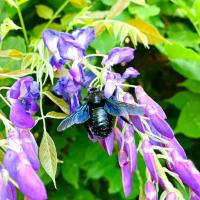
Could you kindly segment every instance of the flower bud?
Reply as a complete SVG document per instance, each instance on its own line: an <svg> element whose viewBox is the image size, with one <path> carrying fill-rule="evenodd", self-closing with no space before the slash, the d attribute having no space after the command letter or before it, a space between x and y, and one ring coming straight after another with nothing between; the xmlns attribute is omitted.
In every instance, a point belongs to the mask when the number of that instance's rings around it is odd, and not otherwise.
<svg viewBox="0 0 200 200"><path fill-rule="evenodd" d="M147 181L145 188L145 190L146 200L156 200L157 198L157 194L156 189L153 183L149 181Z"/></svg>
<svg viewBox="0 0 200 200"><path fill-rule="evenodd" d="M165 200L177 200L177 196L176 196L175 192L169 192L166 197Z"/></svg>

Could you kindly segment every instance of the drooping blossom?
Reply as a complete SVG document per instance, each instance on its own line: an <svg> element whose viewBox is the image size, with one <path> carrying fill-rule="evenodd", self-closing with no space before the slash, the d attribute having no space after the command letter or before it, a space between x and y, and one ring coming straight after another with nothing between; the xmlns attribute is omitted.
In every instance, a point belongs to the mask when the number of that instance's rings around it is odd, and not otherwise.
<svg viewBox="0 0 200 200"><path fill-rule="evenodd" d="M148 181L147 181L145 186L145 190L146 200L157 200L157 192L155 186L152 182Z"/></svg>
<svg viewBox="0 0 200 200"><path fill-rule="evenodd" d="M2 166L0 166L0 199L3 200L15 200L17 199L17 195L16 190L12 183L7 179L7 177L4 178L4 176L8 176L8 174L7 170L2 168Z"/></svg>
<svg viewBox="0 0 200 200"><path fill-rule="evenodd" d="M7 96L11 104L10 115L10 119L14 126L24 129L27 128L32 128L35 124L35 122L32 116L35 113L39 110L39 108L36 102L40 97L39 88L37 82L33 81L32 77L28 76L20 79L15 82L9 91L8 90Z"/></svg>
<svg viewBox="0 0 200 200"><path fill-rule="evenodd" d="M77 29L71 33L61 32L56 31L48 29L43 32L43 40L45 45L52 53L53 54L50 60L51 65L53 66L55 70L59 69L68 61L73 61L78 60L84 56L85 55L85 51L90 43L94 40L95 36L94 29L90 28L80 28L82 29Z"/></svg>
<svg viewBox="0 0 200 200"><path fill-rule="evenodd" d="M39 162L37 158L37 147L35 143L35 141L27 130L23 130L26 132L21 132L15 129L9 132L8 139L8 147L4 157L4 165L5 167L8 171L10 176L15 180L19 187L19 189L22 193L28 197L33 200L46 200L47 196L45 188L42 182L38 176L35 170L39 170Z"/></svg>

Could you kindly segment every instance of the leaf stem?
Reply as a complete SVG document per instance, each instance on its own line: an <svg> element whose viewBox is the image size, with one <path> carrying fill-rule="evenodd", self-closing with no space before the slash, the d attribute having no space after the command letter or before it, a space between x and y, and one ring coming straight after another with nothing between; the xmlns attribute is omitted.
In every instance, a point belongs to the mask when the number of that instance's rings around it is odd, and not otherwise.
<svg viewBox="0 0 200 200"><path fill-rule="evenodd" d="M69 2L69 0L66 0L58 9L52 17L47 23L40 34L40 36L42 32L49 27L49 26L53 21L65 7Z"/></svg>
<svg viewBox="0 0 200 200"><path fill-rule="evenodd" d="M23 33L24 37L27 47L29 46L29 43L27 34L24 22L23 17L21 12L20 7L18 4L16 8L18 13L19 18Z"/></svg>

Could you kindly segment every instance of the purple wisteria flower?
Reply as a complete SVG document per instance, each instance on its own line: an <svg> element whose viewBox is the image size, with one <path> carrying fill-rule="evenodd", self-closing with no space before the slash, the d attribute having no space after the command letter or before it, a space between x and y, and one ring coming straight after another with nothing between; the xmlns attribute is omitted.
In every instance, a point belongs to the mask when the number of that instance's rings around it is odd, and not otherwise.
<svg viewBox="0 0 200 200"><path fill-rule="evenodd" d="M77 29L71 33L61 32L56 31L48 29L43 32L43 40L45 45L52 53L53 54L50 60L51 65L53 66L55 70L59 69L68 61L73 61L78 60L84 56L85 55L85 51L90 43L95 39L95 34L94 29L90 28L80 28L82 29Z"/></svg>
<svg viewBox="0 0 200 200"><path fill-rule="evenodd" d="M145 186L145 190L146 200L157 200L157 192L155 186L152 182L148 181L147 182Z"/></svg>
<svg viewBox="0 0 200 200"><path fill-rule="evenodd" d="M3 177L8 175L8 172L0 166L0 199L3 200L15 200L17 199L17 195L16 190L12 183L11 182L7 180L8 179Z"/></svg>
<svg viewBox="0 0 200 200"><path fill-rule="evenodd" d="M18 185L21 192L29 198L33 200L46 200L47 196L45 188L42 182L38 176L35 170L39 170L39 161L37 157L37 146L33 137L31 133L26 130L18 130L14 129L9 132L8 139L8 144L7 151L4 157L4 165L5 167L8 171L11 177L15 180Z"/></svg>
<svg viewBox="0 0 200 200"><path fill-rule="evenodd" d="M39 108L36 102L40 97L39 88L37 82L33 81L33 77L27 76L29 77L22 78L16 81L8 92L7 94L7 98L8 98L11 104L10 117L10 119L14 126L18 127L19 128L32 128L35 124L35 122L32 116L32 114L33 114L39 110Z"/></svg>

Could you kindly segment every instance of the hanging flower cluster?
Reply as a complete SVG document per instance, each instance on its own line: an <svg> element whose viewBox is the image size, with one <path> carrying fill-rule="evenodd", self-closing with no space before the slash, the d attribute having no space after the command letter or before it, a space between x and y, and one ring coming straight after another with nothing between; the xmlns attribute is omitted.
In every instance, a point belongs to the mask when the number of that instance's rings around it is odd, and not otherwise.
<svg viewBox="0 0 200 200"><path fill-rule="evenodd" d="M134 67L128 67L122 75L113 71L112 66L118 64L130 62L134 57L134 49L129 47L119 48L119 47L112 49L108 55L92 54L94 55L85 55L85 50L91 41L95 38L93 29L87 28L76 30L71 34L46 30L43 35L43 40L47 47L53 54L50 62L55 69L60 70L69 61L73 62L71 66L64 77L61 77L53 88L53 91L64 99L70 105L70 112L74 112L79 107L81 98L81 89L84 87L86 78L86 70L92 71L95 76L89 82L89 88L95 87L104 90L104 96L107 98L113 97L115 100L142 107L144 112L143 115L134 115L126 116L126 120L120 117L116 117L116 122L111 133L105 139L89 135L89 139L93 141L98 141L102 147L106 149L109 155L112 155L112 151L114 146L114 140L116 140L119 147L118 158L122 176L122 181L125 195L129 196L132 189L132 176L137 167L137 155L139 151L143 157L146 164L147 180L145 189L146 199L150 200L154 200L158 198L158 185L162 186L163 192L162 197L166 199L183 199L182 195L178 189L169 181L167 174L169 174L180 182L182 182L191 189L191 199L196 199L200 198L200 174L191 161L188 160L183 149L174 136L173 131L166 120L166 115L163 110L144 90L140 85L132 85L126 84L126 80L130 78L135 78L140 74ZM102 67L93 66L86 62L87 57L103 56ZM133 88L135 98L124 89L128 87ZM136 147L135 138L135 134L139 134L140 142ZM166 167L161 164L160 159L166 159Z"/></svg>
<svg viewBox="0 0 200 200"><path fill-rule="evenodd" d="M35 125L35 121L32 116L32 114L38 111L39 107L36 102L40 97L39 88L37 83L33 81L33 77L25 77L15 82L8 92L7 96L11 104L10 115L10 119L14 127L10 128L7 137L7 147L6 152L4 156L4 167L0 166L0 199L3 200L9 199L10 200L16 200L16 190L13 184L15 182L20 191L29 199L36 200L43 200L47 199L46 191L44 185L38 176L37 173L40 168L40 163L38 157L38 147L34 137L30 131L30 129Z"/></svg>
<svg viewBox="0 0 200 200"><path fill-rule="evenodd" d="M183 199L181 192L172 184L168 178L168 174L182 184L183 183L190 188L190 200L196 200L200 199L200 174L192 162L188 160L184 150L175 137L172 129L168 123L166 115L162 108L149 96L141 86L128 84L126 80L138 78L139 73L133 66L127 67L123 74L114 72L112 66L120 64L127 63L134 59L134 49L127 47L117 47L111 50L108 55L96 54L86 55L86 50L91 42L95 39L94 29L90 28L81 28L70 33L54 31L49 29L44 31L42 40L51 53L50 63L55 72L63 72L52 89L54 93L62 98L68 103L70 113L75 113L81 104L83 88L89 92L91 88L97 88L102 91L105 98L128 104L139 108L141 112L132 113L125 116L117 116L112 130L106 138L99 137L90 130L89 139L93 142L98 142L107 152L111 156L113 151L115 140L118 146L118 160L121 171L123 188L125 196L129 196L131 194L133 182L132 178L137 169L137 159L139 152L142 156L146 165L146 175L145 194L147 200L154 200L158 199L158 189L162 188L162 199L170 200ZM38 157L38 146L30 130L36 125L33 115L40 109L37 102L41 97L42 92L39 89L38 83L34 81L32 77L28 76L20 79L16 81L7 93L7 97L10 107L10 120L12 124L8 129L6 146L4 160L0 167L0 200L16 200L16 186L24 194L26 199L37 200L47 200L47 194L44 185L37 174L40 168L40 163ZM101 66L92 65L89 61L94 57L102 57ZM139 143L135 142L136 135L140 138ZM132 88L132 94L126 91L127 88ZM42 119L45 120L41 111ZM161 163L160 159L166 161Z"/></svg>

